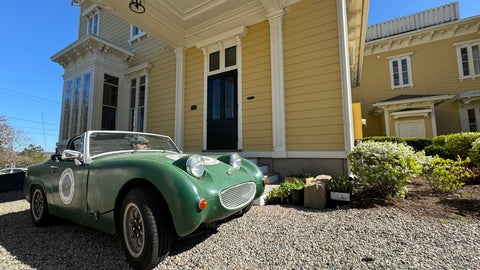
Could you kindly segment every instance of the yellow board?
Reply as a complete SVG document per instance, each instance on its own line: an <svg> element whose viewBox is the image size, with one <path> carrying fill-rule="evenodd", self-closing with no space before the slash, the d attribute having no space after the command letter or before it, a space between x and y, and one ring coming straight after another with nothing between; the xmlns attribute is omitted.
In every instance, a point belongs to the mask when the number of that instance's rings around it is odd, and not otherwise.
<svg viewBox="0 0 480 270"><path fill-rule="evenodd" d="M361 116L361 104L359 103L353 103L352 105L353 117L354 137L355 140L362 139L363 137L362 123Z"/></svg>

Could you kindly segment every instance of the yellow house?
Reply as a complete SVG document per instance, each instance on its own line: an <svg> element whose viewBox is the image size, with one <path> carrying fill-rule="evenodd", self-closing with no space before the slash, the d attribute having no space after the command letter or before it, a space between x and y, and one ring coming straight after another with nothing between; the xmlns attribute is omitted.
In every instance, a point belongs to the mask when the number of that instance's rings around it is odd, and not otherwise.
<svg viewBox="0 0 480 270"><path fill-rule="evenodd" d="M432 137L443 134L480 130L480 15L459 20L458 2L453 3L367 27L367 32L360 86L352 89L352 101L362 103L362 118L367 120L363 130L364 136Z"/></svg>
<svg viewBox="0 0 480 270"><path fill-rule="evenodd" d="M357 85L363 54L369 0L196 0L154 1L72 0L72 5L80 9L80 23L77 40L53 56L52 60L65 68L61 126L58 145L61 150L70 137L90 129L108 129L142 131L170 135L184 152L203 152L214 153L237 151L244 157L257 158L282 175L303 170L334 175L346 174L347 169L346 154L352 149L354 138L352 114L351 86Z"/></svg>

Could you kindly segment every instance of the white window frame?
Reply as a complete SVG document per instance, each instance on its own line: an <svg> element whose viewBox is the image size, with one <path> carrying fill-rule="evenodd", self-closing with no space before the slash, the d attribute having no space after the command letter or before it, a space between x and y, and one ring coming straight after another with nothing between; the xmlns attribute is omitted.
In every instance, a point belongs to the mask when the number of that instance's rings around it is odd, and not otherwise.
<svg viewBox="0 0 480 270"><path fill-rule="evenodd" d="M143 73L138 75L130 77L129 80L129 95L128 116L128 129L131 131L146 132L147 116L147 108L148 86L148 75L147 73ZM136 80L135 91L135 99L134 114L138 119L139 113L140 90L141 83L140 85L141 80L140 79L141 77L145 77L145 83L143 84L145 87L144 102L143 106L144 112L143 124L143 130L139 130L136 122L132 131L131 127L131 123L132 119L130 118L131 102L131 92L130 92L132 89L131 85L131 81L135 79Z"/></svg>
<svg viewBox="0 0 480 270"><path fill-rule="evenodd" d="M414 87L412 74L411 61L410 57L413 53L414 52L409 52L407 53L401 54L388 57L387 58L389 61L390 73L391 85L391 89L393 90L397 88L404 89L402 88L409 87ZM407 62L408 73L407 71L409 82L408 80L408 84L404 84L403 81L403 74L401 62L405 58ZM395 85L394 83L394 79L393 64L394 61L398 61L399 77L399 85Z"/></svg>
<svg viewBox="0 0 480 270"><path fill-rule="evenodd" d="M476 40L472 40L461 42L455 43L452 45L456 47L457 57L457 61L459 76L459 80L462 81L465 79L473 79L473 80L478 77L480 77L480 72L477 74L475 73L473 55L472 47L474 46L478 46L480 51L480 39L474 39ZM468 67L470 75L465 76L463 72L462 58L461 51L464 48L468 49L467 50L468 58Z"/></svg>
<svg viewBox="0 0 480 270"><path fill-rule="evenodd" d="M97 35L101 34L99 33L100 27L99 28L100 22L100 8L96 5L92 5L92 6L88 8L84 11L82 12L82 16L86 18L87 25L86 26L86 34L91 34L99 36ZM95 26L94 23L95 17L97 17L97 23ZM92 25L91 30L89 26L91 23Z"/></svg>
<svg viewBox="0 0 480 270"><path fill-rule="evenodd" d="M474 109L475 117L475 121L476 127L480 132L480 103L479 101L475 101L470 103L459 106L460 115L461 129L462 132L470 132L470 124L469 119L468 112L470 109Z"/></svg>
<svg viewBox="0 0 480 270"><path fill-rule="evenodd" d="M81 127L83 101L83 97L85 90L85 79L86 75L90 74L89 83L89 89L88 106L86 114L87 124L87 130L90 129L90 123L89 118L91 110L92 95L94 75L94 70L87 70L87 71L73 75L65 79L63 94L62 105L62 117L61 121L62 125L68 124L68 126L66 130L67 134L64 134L64 130L60 128L60 137L62 141L65 135L67 140L78 134L76 133L81 133ZM65 100L68 83L71 82L72 84L71 91L71 102L73 102L74 91L75 87L75 82L78 78L80 79L79 92L78 109L76 123L76 127L74 128L72 127L73 115L73 103L70 104L69 118L68 123L64 123L65 120L64 109L66 105Z"/></svg>
<svg viewBox="0 0 480 270"><path fill-rule="evenodd" d="M141 29L133 25L130 25L130 32L129 39L128 41L129 45L133 45L131 44L136 41L140 41L142 37L146 36L148 37L149 35ZM135 35L134 33L135 29L138 29L138 31Z"/></svg>

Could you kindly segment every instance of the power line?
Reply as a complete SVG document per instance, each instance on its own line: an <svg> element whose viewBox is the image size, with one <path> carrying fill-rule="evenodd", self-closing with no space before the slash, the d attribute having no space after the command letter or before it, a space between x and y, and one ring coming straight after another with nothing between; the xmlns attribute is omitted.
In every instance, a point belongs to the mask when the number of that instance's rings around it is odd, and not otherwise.
<svg viewBox="0 0 480 270"><path fill-rule="evenodd" d="M39 127L25 126L19 125L15 125L16 128L23 129L39 130L41 130L43 129ZM49 129L45 129L45 131L54 132L58 132L58 130Z"/></svg>
<svg viewBox="0 0 480 270"><path fill-rule="evenodd" d="M36 101L39 101L45 103L52 103L57 105L61 105L61 102L56 101L32 95L20 92L14 90L1 87L0 86L0 90L1 90L8 93L9 94L14 94L28 97L29 98L36 99Z"/></svg>
<svg viewBox="0 0 480 270"><path fill-rule="evenodd" d="M22 121L34 123L39 124L44 124L40 121L37 121L20 118L14 117L6 117L8 118L17 120ZM45 123L45 125L53 126L57 127L60 125L56 124L50 123Z"/></svg>

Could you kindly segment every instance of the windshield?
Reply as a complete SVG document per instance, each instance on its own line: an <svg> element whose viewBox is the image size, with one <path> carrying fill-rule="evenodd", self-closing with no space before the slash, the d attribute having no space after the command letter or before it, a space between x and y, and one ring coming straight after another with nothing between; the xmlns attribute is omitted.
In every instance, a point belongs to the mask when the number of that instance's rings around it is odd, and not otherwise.
<svg viewBox="0 0 480 270"><path fill-rule="evenodd" d="M174 143L169 137L153 134L130 132L92 132L89 137L89 153L92 157L108 153L122 151L166 151L178 153L180 152Z"/></svg>

